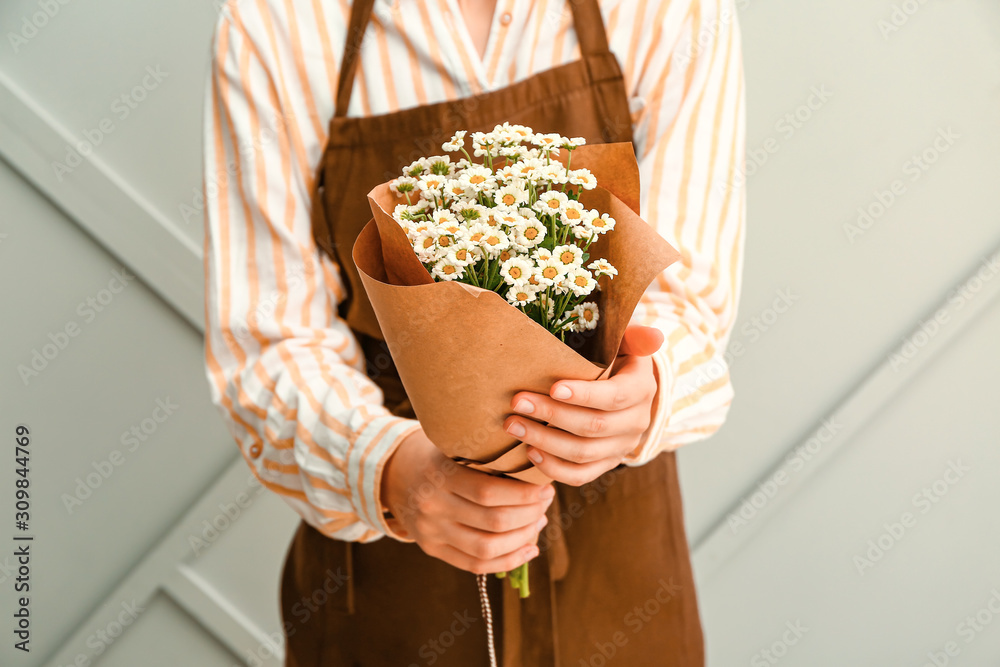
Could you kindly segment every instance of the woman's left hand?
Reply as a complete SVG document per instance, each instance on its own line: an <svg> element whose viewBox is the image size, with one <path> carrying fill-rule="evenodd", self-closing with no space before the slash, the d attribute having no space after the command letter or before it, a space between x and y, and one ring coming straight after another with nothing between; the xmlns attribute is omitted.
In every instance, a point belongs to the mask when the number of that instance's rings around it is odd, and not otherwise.
<svg viewBox="0 0 1000 667"><path fill-rule="evenodd" d="M530 392L519 392L512 398L512 409L519 415L511 415L504 422L506 431L528 445L528 457L541 471L554 480L574 486L585 484L621 463L624 457L636 449L651 420L651 408L657 389L651 356L663 343L663 335L658 329L641 326L631 326L626 329L618 356L609 379L592 381L561 380L551 387L549 396Z"/></svg>

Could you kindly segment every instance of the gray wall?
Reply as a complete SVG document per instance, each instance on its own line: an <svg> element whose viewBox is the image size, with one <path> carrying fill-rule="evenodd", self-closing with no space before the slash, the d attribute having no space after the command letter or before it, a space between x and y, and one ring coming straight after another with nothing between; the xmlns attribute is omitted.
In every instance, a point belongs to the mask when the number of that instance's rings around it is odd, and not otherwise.
<svg viewBox="0 0 1000 667"><path fill-rule="evenodd" d="M738 0L744 35L749 111L746 186L749 202L745 288L730 352L737 395L728 423L714 439L681 450L682 480L712 665L828 666L910 664L985 665L1000 659L1000 567L995 472L1000 462L1000 352L1000 231L995 200L1000 172L1000 6L986 0L810 3L781 0ZM276 595L279 566L297 517L254 483L208 399L201 354L202 281L199 201L202 97L216 6L207 0L168 3L52 2L46 18L36 0L6 0L0 9L0 281L0 311L4 313L0 423L9 457L16 423L31 427L32 641L29 655L0 644L3 665L65 665L101 654L101 665L234 665L251 652L261 659L280 652ZM0 556L0 614L11 619L13 558ZM78 163L68 147L89 135L99 146ZM8 458L0 475L0 495L10 499L15 476ZM51 357L37 374L21 379L36 350ZM127 115L116 98L144 85ZM15 529L5 522L3 555ZM111 281L124 268L126 284Z"/></svg>

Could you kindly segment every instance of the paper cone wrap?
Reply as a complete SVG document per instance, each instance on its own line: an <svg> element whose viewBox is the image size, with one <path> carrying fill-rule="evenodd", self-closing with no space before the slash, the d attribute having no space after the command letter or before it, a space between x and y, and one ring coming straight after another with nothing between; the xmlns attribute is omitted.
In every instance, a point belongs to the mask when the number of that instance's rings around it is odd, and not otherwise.
<svg viewBox="0 0 1000 667"><path fill-rule="evenodd" d="M418 259L404 231L391 215L395 207L407 201L384 183L374 188L368 195L374 217L360 233L353 250L353 258L412 407L426 435L445 454L473 468L540 484L551 481L526 458L526 446L502 430L515 392L530 391L546 395L557 380L594 380L607 376L638 301L655 277L678 258L680 254L638 215L639 175L631 142L577 147L570 166L591 169L599 187L582 193L581 204L615 217L616 227L596 240L589 248L590 257L606 259L620 271L615 278L600 277L601 290L590 295L600 308L597 329L583 334L569 334L565 343L494 292L456 282L435 282Z"/></svg>

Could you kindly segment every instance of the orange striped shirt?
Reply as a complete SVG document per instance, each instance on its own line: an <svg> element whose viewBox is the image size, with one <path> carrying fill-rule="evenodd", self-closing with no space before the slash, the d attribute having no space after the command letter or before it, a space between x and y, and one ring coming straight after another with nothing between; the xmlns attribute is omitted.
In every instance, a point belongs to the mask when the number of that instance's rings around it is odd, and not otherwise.
<svg viewBox="0 0 1000 667"><path fill-rule="evenodd" d="M252 471L308 522L330 537L365 542L393 533L380 512L379 485L384 462L417 422L393 416L382 406L380 390L366 376L358 343L335 309L345 293L338 267L318 251L311 234L310 194L333 111L338 68L347 35L350 0L229 0L222 8L214 36L212 68L207 81L204 132L206 331L205 360L213 398ZM654 358L659 387L656 416L642 443L625 462L640 466L661 451L708 437L723 423L733 395L724 351L736 314L742 264L745 198L736 178L744 159L744 93L740 38L733 0L600 0L611 47L621 63L629 95L642 190L642 216L682 253L682 259L649 286L633 321L662 329L667 341ZM349 115L372 115L498 89L581 56L567 0L498 0L485 55L479 57L455 0L378 0L364 40Z"/></svg>

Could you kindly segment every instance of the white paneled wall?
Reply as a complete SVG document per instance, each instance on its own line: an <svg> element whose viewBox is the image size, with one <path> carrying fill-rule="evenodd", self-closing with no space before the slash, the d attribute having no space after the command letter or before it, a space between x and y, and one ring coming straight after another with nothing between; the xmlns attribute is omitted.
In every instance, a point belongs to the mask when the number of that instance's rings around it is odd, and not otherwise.
<svg viewBox="0 0 1000 667"><path fill-rule="evenodd" d="M1000 491L995 481L1000 458L1000 262L1000 223L995 203L1000 165L1000 6L987 0L805 3L788 0L738 0L744 36L749 108L747 186L749 203L745 288L730 353L737 396L727 424L715 438L681 450L682 477L711 665L870 666L944 664L973 667L1000 662L1000 585ZM0 430L25 422L33 431L33 635L30 655L0 644L0 665L77 665L100 655L101 665L194 665L279 664L277 591L281 562L298 518L280 501L255 485L209 400L202 367L201 215L198 204L202 96L217 5L209 0L162 3L6 0L0 8L0 269L3 330ZM69 325L76 332L38 374L23 380L18 369ZM0 616L11 614L11 562L0 555ZM70 146L89 135L97 149L77 163ZM0 489L10 488L14 473L4 464Z"/></svg>

